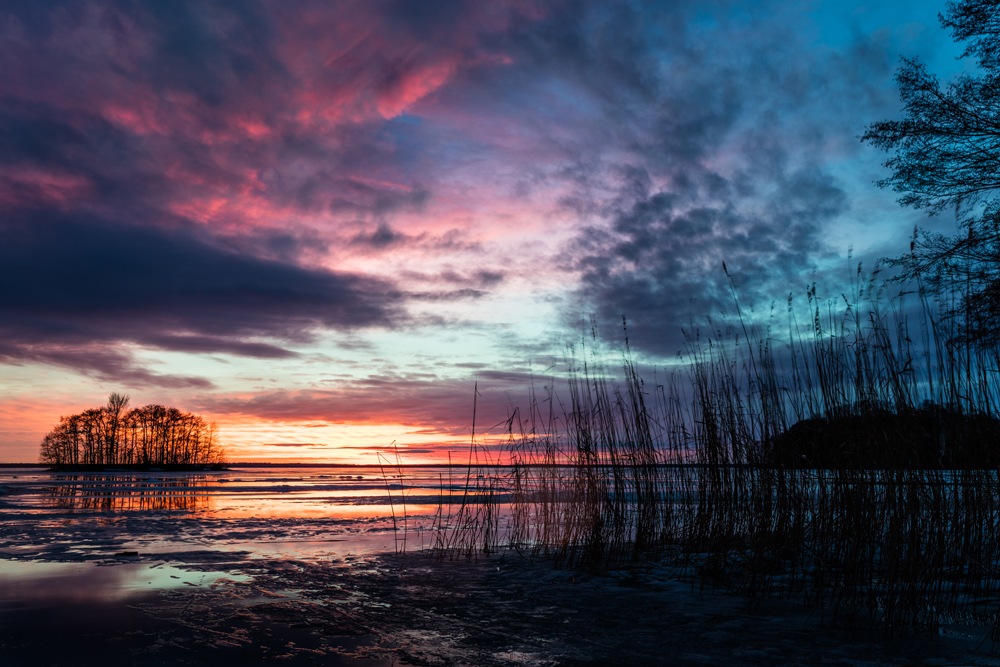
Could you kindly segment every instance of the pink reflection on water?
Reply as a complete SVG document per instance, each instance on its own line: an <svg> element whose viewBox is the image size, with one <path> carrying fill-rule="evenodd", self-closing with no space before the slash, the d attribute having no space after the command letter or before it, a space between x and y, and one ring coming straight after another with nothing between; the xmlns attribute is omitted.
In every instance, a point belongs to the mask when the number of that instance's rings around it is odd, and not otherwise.
<svg viewBox="0 0 1000 667"><path fill-rule="evenodd" d="M211 585L221 580L244 581L249 577L218 572L191 572L162 564L136 563L96 564L92 562L56 563L0 560L0 603L55 601L77 602L121 600L142 593L173 588Z"/></svg>

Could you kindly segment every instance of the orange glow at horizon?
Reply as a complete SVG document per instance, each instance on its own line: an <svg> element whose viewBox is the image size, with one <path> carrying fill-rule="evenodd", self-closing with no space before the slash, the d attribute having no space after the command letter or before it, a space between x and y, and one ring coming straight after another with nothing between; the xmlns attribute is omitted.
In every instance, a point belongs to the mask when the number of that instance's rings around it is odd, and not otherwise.
<svg viewBox="0 0 1000 667"><path fill-rule="evenodd" d="M431 428L416 424L359 422L341 423L318 420L294 420L284 421L203 413L202 417L218 426L218 437L229 461L256 462L298 462L379 465L379 454L394 463L397 450L404 464L414 464L447 462L449 452L461 458L469 448L469 435L461 429ZM58 401L11 401L0 403L0 463L32 463L37 461L42 437L57 425L60 417L103 405L103 400L83 400L71 403Z"/></svg>
<svg viewBox="0 0 1000 667"><path fill-rule="evenodd" d="M205 418L215 422L219 428L219 440L226 449L228 461L256 462L335 463L367 465L378 465L381 459L395 464L397 451L403 464L439 463L447 462L449 453L465 452L469 445L469 435L409 424L389 423L335 423L316 420L298 421L276 421L253 418L236 418L204 414Z"/></svg>

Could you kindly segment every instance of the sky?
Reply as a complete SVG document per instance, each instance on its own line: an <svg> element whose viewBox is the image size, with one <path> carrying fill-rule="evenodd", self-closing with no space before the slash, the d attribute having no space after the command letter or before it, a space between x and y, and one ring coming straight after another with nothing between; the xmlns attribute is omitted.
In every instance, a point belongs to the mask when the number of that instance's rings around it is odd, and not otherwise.
<svg viewBox="0 0 1000 667"><path fill-rule="evenodd" d="M781 302L817 281L821 293L837 294L857 263L903 254L915 225L950 232L955 220L898 207L895 193L876 189L886 155L858 140L869 123L901 116L893 75L902 56L920 58L943 82L971 67L936 18L944 3L867 1L664 2L402 1L59 2L15 0L0 7L0 370L0 462L36 461L40 440L63 416L103 404L110 392L128 393L133 405L168 404L215 421L232 461L372 462L394 442L408 461L438 460L469 442L474 404L478 429L497 423L567 366L568 346L593 333L597 349L621 348L626 317L630 350L649 366L673 364L689 331L733 311L726 267L747 303Z"/></svg>

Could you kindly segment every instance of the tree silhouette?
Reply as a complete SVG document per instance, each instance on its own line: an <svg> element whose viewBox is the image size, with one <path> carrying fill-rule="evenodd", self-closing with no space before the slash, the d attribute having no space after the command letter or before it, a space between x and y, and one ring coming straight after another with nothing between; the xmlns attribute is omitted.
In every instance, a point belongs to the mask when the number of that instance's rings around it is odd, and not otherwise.
<svg viewBox="0 0 1000 667"><path fill-rule="evenodd" d="M132 465L145 466L158 465L208 465L221 463L226 455L218 442L216 427L199 416L158 405L149 405L127 411L129 397L112 392L105 407L87 410L79 414L60 418L59 424L42 439L40 454L40 461L55 465L86 465L109 466Z"/></svg>
<svg viewBox="0 0 1000 667"><path fill-rule="evenodd" d="M933 288L962 286L962 299L948 308L948 316L961 326L954 328L956 339L1000 342L1000 129L1000 2L993 0L966 0L947 4L945 14L938 17L943 26L951 30L955 40L968 42L962 57L976 57L981 72L977 76L965 74L943 87L918 59L904 59L895 77L904 109L904 119L880 121L870 125L861 140L893 153L884 164L893 174L877 182L878 187L891 188L900 194L899 203L936 214L953 208L961 231L953 237L915 229L910 253L889 262L903 269L903 277L923 279Z"/></svg>

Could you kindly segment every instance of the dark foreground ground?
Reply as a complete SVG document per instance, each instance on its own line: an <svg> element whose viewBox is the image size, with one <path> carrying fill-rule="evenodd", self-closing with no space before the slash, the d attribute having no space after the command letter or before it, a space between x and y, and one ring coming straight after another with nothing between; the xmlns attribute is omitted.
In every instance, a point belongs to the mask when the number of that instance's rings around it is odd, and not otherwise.
<svg viewBox="0 0 1000 667"><path fill-rule="evenodd" d="M509 555L475 563L435 561L420 555L360 557L326 562L238 560L202 562L193 554L172 556L186 560L185 568L252 576L244 582L221 577L211 585L183 587L157 593L147 591L122 600L99 602L54 598L31 604L10 603L0 608L0 665L7 667L54 665L333 665L759 665L1000 665L985 636L988 628L973 625L947 626L945 636L922 634L886 640L881 633L840 628L791 601L767 601L748 611L744 600L707 590L652 570L631 579L589 576L554 570L550 564L527 562Z"/></svg>

